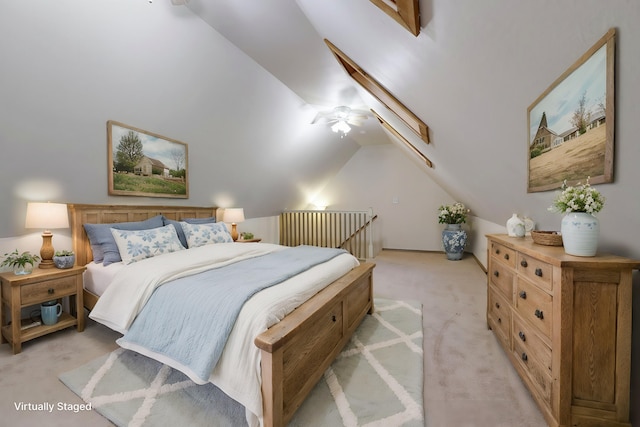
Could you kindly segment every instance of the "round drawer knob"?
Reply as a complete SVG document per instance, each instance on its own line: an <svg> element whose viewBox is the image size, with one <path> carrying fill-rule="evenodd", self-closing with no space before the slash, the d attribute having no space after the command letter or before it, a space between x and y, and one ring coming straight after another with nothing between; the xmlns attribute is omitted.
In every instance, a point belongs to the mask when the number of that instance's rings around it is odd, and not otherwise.
<svg viewBox="0 0 640 427"><path fill-rule="evenodd" d="M529 265L528 264L526 260L522 260L520 264L522 264L520 265L525 268Z"/></svg>
<svg viewBox="0 0 640 427"><path fill-rule="evenodd" d="M495 277L499 277L499 272L498 271L494 271L494 275Z"/></svg>
<svg viewBox="0 0 640 427"><path fill-rule="evenodd" d="M509 254L505 254L504 257L505 260L509 260Z"/></svg>
<svg viewBox="0 0 640 427"><path fill-rule="evenodd" d="M55 290L53 288L49 288L47 292L51 295L54 294Z"/></svg>
<svg viewBox="0 0 640 427"><path fill-rule="evenodd" d="M535 271L535 275L539 277L542 277L543 273L541 269L539 268L538 267Z"/></svg>
<svg viewBox="0 0 640 427"><path fill-rule="evenodd" d="M523 342L526 341L526 337L524 333L521 330L518 335L519 335L519 337Z"/></svg>
<svg viewBox="0 0 640 427"><path fill-rule="evenodd" d="M528 359L528 358L527 354L523 352L521 356L521 359L526 362Z"/></svg>
<svg viewBox="0 0 640 427"><path fill-rule="evenodd" d="M519 297L523 299L526 299L527 296L526 291L522 291L519 293Z"/></svg>

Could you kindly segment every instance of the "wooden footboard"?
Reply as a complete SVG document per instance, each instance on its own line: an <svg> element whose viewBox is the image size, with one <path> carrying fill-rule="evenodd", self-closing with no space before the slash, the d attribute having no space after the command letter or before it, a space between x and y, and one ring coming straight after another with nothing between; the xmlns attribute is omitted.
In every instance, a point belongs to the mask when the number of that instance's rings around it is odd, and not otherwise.
<svg viewBox="0 0 640 427"><path fill-rule="evenodd" d="M291 313L281 321L255 339L255 344L261 351L262 387L265 427L278 427L285 426L348 341L366 314L373 312L373 292L372 273L375 265L371 263L364 263L327 287Z"/></svg>

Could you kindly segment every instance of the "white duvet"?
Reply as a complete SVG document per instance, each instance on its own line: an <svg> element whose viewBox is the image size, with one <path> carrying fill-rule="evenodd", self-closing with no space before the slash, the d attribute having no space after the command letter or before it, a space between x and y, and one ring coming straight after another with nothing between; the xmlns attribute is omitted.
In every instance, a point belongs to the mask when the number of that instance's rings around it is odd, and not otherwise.
<svg viewBox="0 0 640 427"><path fill-rule="evenodd" d="M314 267L282 283L259 292L246 302L242 309L219 361L210 377L210 381L246 408L247 421L251 427L262 425L262 409L260 351L254 344L255 337L280 320L320 290L358 265L357 259L350 254L343 254L327 262ZM262 243L227 243L209 245L154 257L125 266L119 271L90 314L91 318L121 333L125 333L155 289L168 281L249 258L284 249L284 246Z"/></svg>

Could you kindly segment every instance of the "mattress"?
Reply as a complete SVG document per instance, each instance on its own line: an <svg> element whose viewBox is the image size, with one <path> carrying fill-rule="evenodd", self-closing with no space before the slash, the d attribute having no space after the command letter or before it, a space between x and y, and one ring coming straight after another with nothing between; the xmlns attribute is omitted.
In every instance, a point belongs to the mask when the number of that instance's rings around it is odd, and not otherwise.
<svg viewBox="0 0 640 427"><path fill-rule="evenodd" d="M86 265L87 269L84 273L83 279L84 283L84 288L97 296L101 296L105 291L115 276L125 265L121 262L113 263L105 267L102 263L96 263L92 262Z"/></svg>

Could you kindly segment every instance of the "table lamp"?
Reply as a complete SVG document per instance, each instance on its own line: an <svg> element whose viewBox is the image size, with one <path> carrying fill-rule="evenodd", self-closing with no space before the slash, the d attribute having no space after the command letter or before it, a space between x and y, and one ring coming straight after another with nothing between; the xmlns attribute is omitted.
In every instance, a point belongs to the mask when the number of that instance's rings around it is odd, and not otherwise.
<svg viewBox="0 0 640 427"><path fill-rule="evenodd" d="M66 204L29 202L27 205L25 228L36 228L45 229L42 235L43 243L40 252L41 261L38 267L45 269L54 267L53 259L54 251L52 244L52 236L51 229L64 228L69 228L68 212Z"/></svg>
<svg viewBox="0 0 640 427"><path fill-rule="evenodd" d="M232 227L231 230L231 236L234 242L238 239L237 223L245 221L243 208L228 208L224 210L223 218L223 222L227 223L231 223Z"/></svg>

